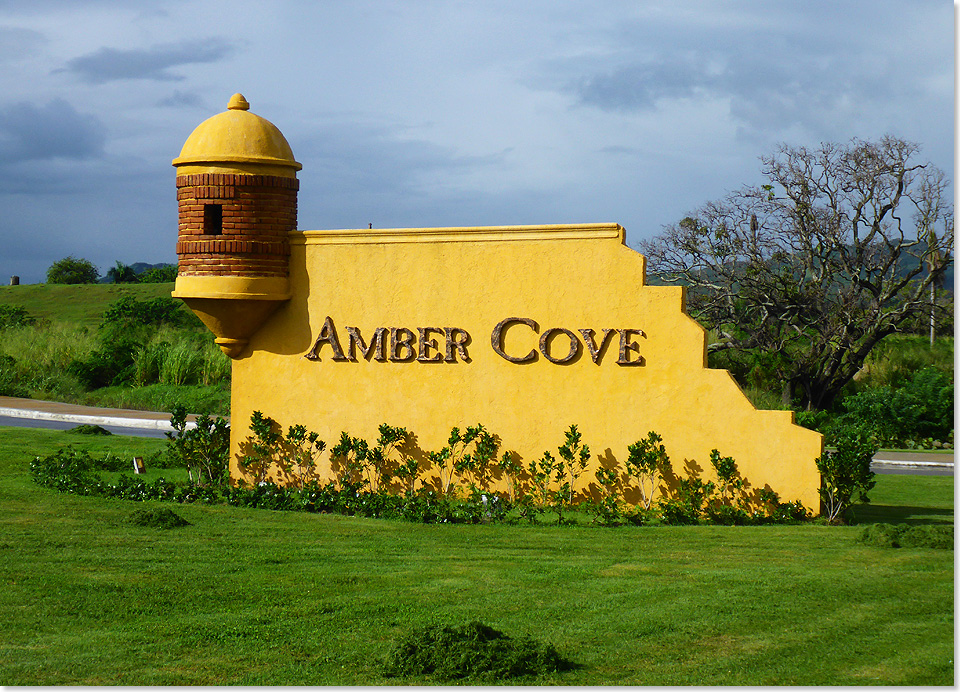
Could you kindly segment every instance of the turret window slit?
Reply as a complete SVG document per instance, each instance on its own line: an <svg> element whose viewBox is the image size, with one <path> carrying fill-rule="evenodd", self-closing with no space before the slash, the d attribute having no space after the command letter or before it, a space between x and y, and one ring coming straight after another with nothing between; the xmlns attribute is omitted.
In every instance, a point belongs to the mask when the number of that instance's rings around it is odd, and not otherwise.
<svg viewBox="0 0 960 692"><path fill-rule="evenodd" d="M204 224L203 233L207 235L221 235L223 232L223 223L222 206L218 204L204 204Z"/></svg>

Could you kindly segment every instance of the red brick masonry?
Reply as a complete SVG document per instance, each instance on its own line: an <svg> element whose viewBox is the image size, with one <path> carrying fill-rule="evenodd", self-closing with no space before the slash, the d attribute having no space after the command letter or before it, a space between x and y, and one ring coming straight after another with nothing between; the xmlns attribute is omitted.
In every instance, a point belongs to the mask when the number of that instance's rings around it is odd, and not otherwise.
<svg viewBox="0 0 960 692"><path fill-rule="evenodd" d="M179 212L179 228L177 248L179 275L194 275L288 276L289 233L296 229L298 179L285 177L235 174L195 174L176 177ZM220 205L222 213L221 233L204 233L204 207L209 204Z"/></svg>

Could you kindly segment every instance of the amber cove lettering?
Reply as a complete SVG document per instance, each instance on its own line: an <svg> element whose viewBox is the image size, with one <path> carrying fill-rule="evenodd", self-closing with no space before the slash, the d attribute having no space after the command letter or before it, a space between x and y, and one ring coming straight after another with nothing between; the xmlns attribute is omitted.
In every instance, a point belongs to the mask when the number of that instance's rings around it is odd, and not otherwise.
<svg viewBox="0 0 960 692"><path fill-rule="evenodd" d="M304 356L308 360L320 361L323 347L328 346L330 360L337 362L356 362L360 359L382 362L471 363L468 348L473 340L467 330L457 327L419 327L412 329L401 327L378 327L366 339L358 327L347 326L345 348L331 317L327 316L312 347ZM599 334L592 328L571 329L554 327L542 330L534 319L522 317L507 317L493 327L490 338L491 349L500 357L512 363L521 364L536 362L541 356L553 364L574 363L585 350L594 364L600 365L612 341L619 344L617 364L621 366L645 366L637 338L646 336L642 329L602 328ZM514 345L509 353L504 343L508 329L514 342L524 344L523 348Z"/></svg>

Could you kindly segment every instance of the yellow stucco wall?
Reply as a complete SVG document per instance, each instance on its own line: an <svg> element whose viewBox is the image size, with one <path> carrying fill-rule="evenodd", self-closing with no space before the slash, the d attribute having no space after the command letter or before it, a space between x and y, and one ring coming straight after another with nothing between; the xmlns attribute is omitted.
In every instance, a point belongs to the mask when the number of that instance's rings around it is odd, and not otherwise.
<svg viewBox="0 0 960 692"><path fill-rule="evenodd" d="M593 225L489 228L301 231L291 235L290 298L260 327L233 366L231 476L238 479L237 455L253 411L258 409L284 426L303 423L333 447L343 430L373 442L381 422L409 429L421 450L440 450L453 427L481 423L502 438L501 450L517 451L524 465L548 449L555 455L566 428L575 422L594 455L624 461L630 444L655 429L662 437L678 476L688 467L699 467L702 478L714 478L708 457L712 447L736 459L741 474L755 489L769 485L785 501L799 499L810 509L818 507L816 458L822 451L821 435L792 424L792 412L755 410L726 371L706 369L705 331L685 314L682 288L645 286L645 258L624 245L624 230L614 223ZM368 343L378 327L439 328L431 335L443 354L444 326L469 332L469 362L380 362L359 357L356 362L335 362L329 345L320 346L317 361L305 358L329 315L345 350L348 326L358 328ZM511 363L496 353L491 344L492 329L508 316L536 320L541 335L548 328L594 329L598 342L603 329L641 330L629 338L639 346L627 358L643 357L641 366L618 366L620 333L614 334L597 364L584 347L573 361L556 365L540 355L532 363ZM504 331L503 350L518 357L538 347L539 335L523 324L513 324ZM553 357L566 355L568 340L561 333L554 342ZM593 468L580 478L585 488L593 479ZM329 453L324 453L321 472L329 472Z"/></svg>

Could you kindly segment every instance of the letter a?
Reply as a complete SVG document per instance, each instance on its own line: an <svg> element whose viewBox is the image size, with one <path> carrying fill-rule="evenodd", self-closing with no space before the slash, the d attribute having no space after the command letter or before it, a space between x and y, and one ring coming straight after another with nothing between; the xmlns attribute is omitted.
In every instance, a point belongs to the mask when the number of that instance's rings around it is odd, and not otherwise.
<svg viewBox="0 0 960 692"><path fill-rule="evenodd" d="M348 360L343 353L338 337L337 333L330 316L327 316L324 323L312 348L304 357L310 360L320 360L319 355L320 348L324 343L329 344L333 352L332 360L340 362Z"/></svg>

